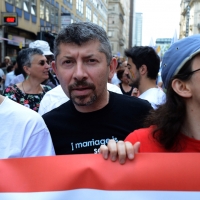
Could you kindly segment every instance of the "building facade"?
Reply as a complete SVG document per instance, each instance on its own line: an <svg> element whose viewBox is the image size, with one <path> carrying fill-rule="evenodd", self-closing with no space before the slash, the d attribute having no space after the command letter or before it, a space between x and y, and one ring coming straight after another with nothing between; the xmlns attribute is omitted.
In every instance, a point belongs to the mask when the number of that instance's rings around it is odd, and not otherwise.
<svg viewBox="0 0 200 200"><path fill-rule="evenodd" d="M179 38L183 38L191 35L198 34L200 33L200 0L182 0L181 3L181 10L180 25Z"/></svg>
<svg viewBox="0 0 200 200"><path fill-rule="evenodd" d="M133 46L141 46L142 44L142 29L143 19L142 15L144 14L141 13L135 13L134 29L133 42Z"/></svg>
<svg viewBox="0 0 200 200"><path fill-rule="evenodd" d="M124 57L124 50L128 48L129 48L129 44L130 20L130 0L109 0L108 3L108 36L110 40L112 48L113 55L120 57Z"/></svg>
<svg viewBox="0 0 200 200"><path fill-rule="evenodd" d="M52 51L53 48L53 41L57 33L65 26L70 23L82 21L90 21L99 25L103 27L107 32L107 22L108 4L107 0L56 0L5 0L0 2L0 61L4 61L3 60L5 56L10 56L13 61L16 57L20 49L28 47L29 43L37 39L41 39L47 41L50 45ZM13 14L17 14L17 25L13 25L12 23L5 23L5 15L9 17Z"/></svg>

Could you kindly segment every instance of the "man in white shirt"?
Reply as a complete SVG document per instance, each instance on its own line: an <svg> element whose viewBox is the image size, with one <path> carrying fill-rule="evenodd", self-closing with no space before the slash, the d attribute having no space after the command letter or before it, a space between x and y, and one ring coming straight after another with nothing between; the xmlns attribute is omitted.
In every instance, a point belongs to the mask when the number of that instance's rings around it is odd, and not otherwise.
<svg viewBox="0 0 200 200"><path fill-rule="evenodd" d="M38 113L41 115L42 115L58 107L69 100L69 99L64 92L61 86L62 85L59 85L51 90L45 94L40 103L40 105ZM121 94L122 94L120 88L115 85L108 83L107 84L107 89L110 91L115 92Z"/></svg>
<svg viewBox="0 0 200 200"><path fill-rule="evenodd" d="M157 107L165 102L166 96L162 89L156 85L156 81L159 70L160 62L160 58L152 47L144 46L135 46L130 49L125 51L125 54L128 58L128 62L126 70L126 72L130 79L130 85L135 87L138 88L139 94L138 98L144 99L150 102L153 108L156 109Z"/></svg>
<svg viewBox="0 0 200 200"><path fill-rule="evenodd" d="M9 158L29 157L42 156L46 156L55 155L55 153L50 134L41 116L37 113L1 95L0 96L0 125L1 129L0 134L0 159Z"/></svg>

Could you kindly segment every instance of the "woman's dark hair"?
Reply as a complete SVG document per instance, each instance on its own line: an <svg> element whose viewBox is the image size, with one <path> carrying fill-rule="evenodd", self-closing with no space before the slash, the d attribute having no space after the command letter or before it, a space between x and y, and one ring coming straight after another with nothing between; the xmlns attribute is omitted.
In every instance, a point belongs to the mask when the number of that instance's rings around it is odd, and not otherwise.
<svg viewBox="0 0 200 200"><path fill-rule="evenodd" d="M167 150L172 151L181 151L182 148L179 143L179 138L181 130L182 125L184 122L185 117L186 113L186 107L185 103L184 98L178 95L173 89L171 85L173 80L175 79L179 79L183 81L185 81L189 80L191 76L190 71L191 73L192 64L194 57L191 60L187 61L177 75L174 76L170 81L167 88L166 97L166 103L162 105L159 106L157 110L152 110L148 116L145 121L145 127L149 127L151 125L155 125L155 128L152 134L155 139Z"/></svg>

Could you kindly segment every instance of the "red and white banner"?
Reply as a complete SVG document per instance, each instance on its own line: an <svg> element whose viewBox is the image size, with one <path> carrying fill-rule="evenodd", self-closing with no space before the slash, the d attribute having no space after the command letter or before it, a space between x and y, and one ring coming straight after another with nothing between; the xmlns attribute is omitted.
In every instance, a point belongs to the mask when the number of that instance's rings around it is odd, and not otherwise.
<svg viewBox="0 0 200 200"><path fill-rule="evenodd" d="M134 161L127 161L125 165L121 165L117 162L105 161L101 155L87 154L89 155L74 155L30 158L10 159L4 159L0 160L0 200L16 200L21 199L48 200L64 200L68 199L73 200L109 200L113 199L118 200L124 199L128 200L137 199L143 200L144 199L161 200L170 199L190 199L195 200L200 199L200 153L141 153L136 155Z"/></svg>

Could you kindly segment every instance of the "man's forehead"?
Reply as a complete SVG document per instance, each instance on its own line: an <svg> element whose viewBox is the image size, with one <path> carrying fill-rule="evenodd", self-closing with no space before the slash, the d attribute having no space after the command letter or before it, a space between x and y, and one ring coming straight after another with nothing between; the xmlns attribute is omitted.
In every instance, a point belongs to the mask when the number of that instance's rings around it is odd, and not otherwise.
<svg viewBox="0 0 200 200"><path fill-rule="evenodd" d="M59 47L59 53L62 57L63 55L67 56L78 55L76 54L87 56L91 55L104 54L104 53L100 51L100 47L98 43L86 43L80 46L76 44L72 43L67 43L69 44L61 44Z"/></svg>

